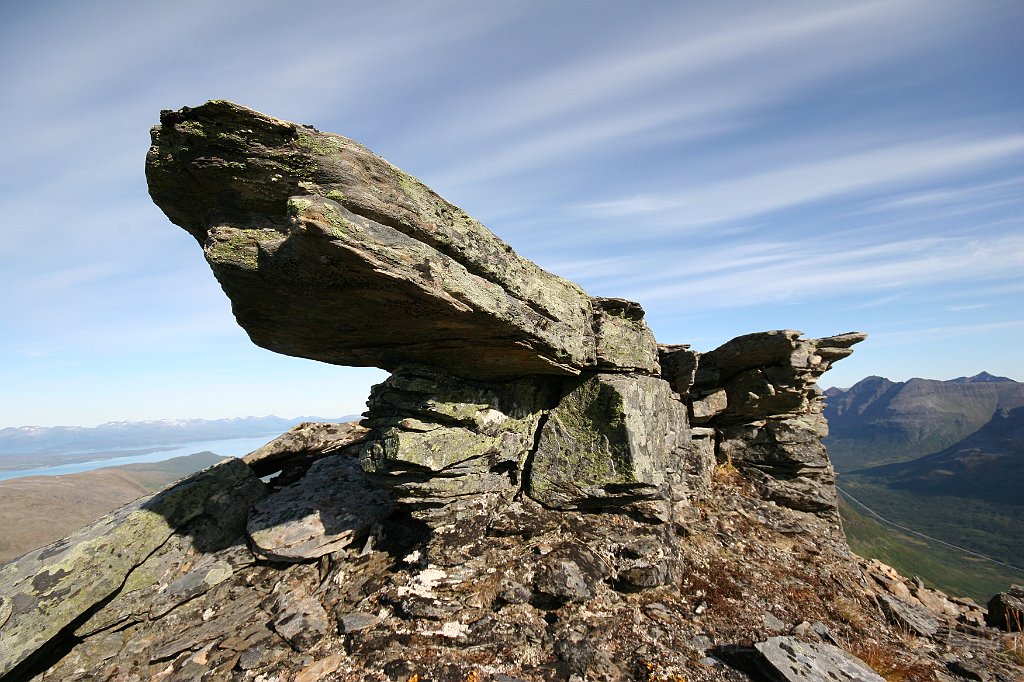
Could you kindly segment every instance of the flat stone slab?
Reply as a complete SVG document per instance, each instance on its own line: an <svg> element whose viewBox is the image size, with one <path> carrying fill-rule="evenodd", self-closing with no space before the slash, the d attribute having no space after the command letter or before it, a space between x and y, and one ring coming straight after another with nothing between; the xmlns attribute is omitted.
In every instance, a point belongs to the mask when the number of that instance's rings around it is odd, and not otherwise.
<svg viewBox="0 0 1024 682"><path fill-rule="evenodd" d="M939 621L928 611L922 607L915 606L892 596L883 594L878 596L879 605L889 621L896 625L922 637L931 637L939 630Z"/></svg>
<svg viewBox="0 0 1024 682"><path fill-rule="evenodd" d="M368 431L356 422L340 423L318 422L305 422L294 427L274 440L244 456L242 460L251 467L258 476L265 476L281 470L293 457L309 454L328 454L364 440Z"/></svg>
<svg viewBox="0 0 1024 682"><path fill-rule="evenodd" d="M161 112L161 124L153 129L146 169L151 197L168 217L197 238L241 325L257 345L280 353L344 365L376 366L391 370L405 363L426 364L469 377L492 378L533 374L572 374L598 365L658 372L656 349L638 304L612 299L593 300L579 286L544 270L519 255L477 221L419 181L348 138L281 120L220 99L192 108Z"/></svg>
<svg viewBox="0 0 1024 682"><path fill-rule="evenodd" d="M786 682L821 682L825 680L832 682L885 682L884 678L859 659L837 647L823 643L809 643L790 637L773 637L754 646L761 657L759 663L769 675Z"/></svg>

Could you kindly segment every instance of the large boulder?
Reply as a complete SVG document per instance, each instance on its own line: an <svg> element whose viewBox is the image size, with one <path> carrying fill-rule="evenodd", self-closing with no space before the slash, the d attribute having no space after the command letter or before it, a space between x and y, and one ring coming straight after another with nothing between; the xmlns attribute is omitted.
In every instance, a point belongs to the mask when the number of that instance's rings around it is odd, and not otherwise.
<svg viewBox="0 0 1024 682"><path fill-rule="evenodd" d="M146 166L151 196L170 219L193 235L203 246L207 260L231 302L237 320L257 345L282 353L338 364L393 369L405 363L430 365L475 379L537 374L572 374L597 365L658 372L656 352L639 305L597 303L600 347L595 339L595 304L579 286L547 272L518 254L474 219L407 174L348 138L277 119L225 101L212 101L198 107L161 112L161 125L154 127Z"/></svg>
<svg viewBox="0 0 1024 682"><path fill-rule="evenodd" d="M990 626L1009 631L1024 631L1024 585L1013 585L1005 592L998 593L989 601L986 621Z"/></svg>
<svg viewBox="0 0 1024 682"><path fill-rule="evenodd" d="M635 499L667 497L667 488L680 479L691 440L684 406L673 394L667 382L657 378L643 375L597 374L571 383L557 406L548 415L538 437L536 450L529 471L528 491L531 497L548 506L562 509L600 507Z"/></svg>

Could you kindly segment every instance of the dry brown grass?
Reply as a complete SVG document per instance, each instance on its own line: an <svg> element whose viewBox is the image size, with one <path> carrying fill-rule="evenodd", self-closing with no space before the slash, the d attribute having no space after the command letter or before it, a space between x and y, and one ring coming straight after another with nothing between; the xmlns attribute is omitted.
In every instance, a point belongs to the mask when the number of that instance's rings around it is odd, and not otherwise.
<svg viewBox="0 0 1024 682"><path fill-rule="evenodd" d="M855 629L862 630L869 624L859 603L850 597L842 596L834 598L833 605L834 613L841 621Z"/></svg>
<svg viewBox="0 0 1024 682"><path fill-rule="evenodd" d="M931 667L909 658L906 650L897 650L892 647L876 642L864 642L852 643L846 648L848 652L860 659L880 675L888 682L933 682L936 678L934 672Z"/></svg>
<svg viewBox="0 0 1024 682"><path fill-rule="evenodd" d="M1018 634L1010 635L1004 638L1004 648L1017 665L1024 665L1024 635Z"/></svg>
<svg viewBox="0 0 1024 682"><path fill-rule="evenodd" d="M738 485L743 479L741 472L735 466L730 458L716 466L713 472L713 481L719 484L732 485Z"/></svg>

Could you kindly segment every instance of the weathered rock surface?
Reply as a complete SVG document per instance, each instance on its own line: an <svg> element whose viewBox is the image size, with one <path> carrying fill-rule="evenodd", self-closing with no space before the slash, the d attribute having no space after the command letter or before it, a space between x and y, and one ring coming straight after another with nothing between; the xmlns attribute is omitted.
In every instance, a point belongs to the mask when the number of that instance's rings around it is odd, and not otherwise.
<svg viewBox="0 0 1024 682"><path fill-rule="evenodd" d="M158 576L145 566L172 538L189 537L188 544L203 552L220 549L238 536L249 504L263 494L263 484L239 460L227 460L162 492L126 506L73 535L0 566L0 593L10 605L10 615L0 631L4 644L0 651L0 679L11 673L49 645L66 628L77 629L83 626L82 618L98 606L106 603L127 588L138 590L153 584ZM243 508L243 516L235 512Z"/></svg>
<svg viewBox="0 0 1024 682"><path fill-rule="evenodd" d="M594 328L597 362L598 367L606 371L632 370L655 375L660 373L658 346L653 334L644 321L644 311L638 303L618 298L592 298L594 309Z"/></svg>
<svg viewBox="0 0 1024 682"><path fill-rule="evenodd" d="M754 646L762 658L767 672L774 677L789 682L820 682L824 680L832 680L836 682L884 682L884 678L869 668L864 662L836 647L825 643L806 643L792 637L773 637Z"/></svg>
<svg viewBox="0 0 1024 682"><path fill-rule="evenodd" d="M306 422L296 426L272 441L243 457L243 461L260 477L276 473L288 465L294 465L299 454L309 454L315 457L322 456L336 452L365 439L368 430L357 422L335 423Z"/></svg>
<svg viewBox="0 0 1024 682"><path fill-rule="evenodd" d="M659 360L662 378L669 382L672 390L681 396L687 396L695 380L696 370L700 355L697 351L692 350L688 344L680 344L670 345L662 344L658 346Z"/></svg>
<svg viewBox="0 0 1024 682"><path fill-rule="evenodd" d="M892 623L918 636L925 637L933 636L938 630L939 625L937 619L922 608L888 595L879 595L878 600L882 610Z"/></svg>
<svg viewBox="0 0 1024 682"><path fill-rule="evenodd" d="M304 562L270 563L258 561L240 535L245 514L264 498L207 493L231 504L218 512L233 519L235 540L208 546L194 527L213 507L175 533L133 572L114 597L84 608L32 663L0 679L81 680L385 680L496 681L671 679L710 682L760 681L745 664L725 665L725 652L745 642L764 642L780 633L780 669L858 671L847 656L822 640L881 655L880 673L927 680L960 662L984 671L990 680L1010 682L1021 672L985 628L962 628L947 616L936 616L944 627L908 651L904 629L888 624L838 532L825 520L758 499L746 481L717 480L698 507L666 524L650 517L545 508L529 498L487 494L456 497L439 506L395 506L370 533L373 542L355 544ZM348 450L321 458L308 471L334 460L353 461ZM110 521L92 530L117 540ZM3 644L20 641L0 625Z"/></svg>
<svg viewBox="0 0 1024 682"><path fill-rule="evenodd" d="M992 598L988 604L987 622L990 626L1009 631L1024 632L1024 585L1013 585L1005 592L999 593Z"/></svg>
<svg viewBox="0 0 1024 682"><path fill-rule="evenodd" d="M248 518L247 531L255 552L263 558L281 561L298 561L312 559L343 549L368 535L371 528L381 520L392 505L390 497L383 491L372 486L357 457L357 451L348 455L340 454L322 458L313 463L302 478L256 502Z"/></svg>
<svg viewBox="0 0 1024 682"><path fill-rule="evenodd" d="M654 377L638 375L598 374L571 383L556 407L549 412L539 435L529 474L528 495L553 508L600 507L616 500L667 498L665 492L683 468L690 440L685 408L673 395L668 383Z"/></svg>
<svg viewBox="0 0 1024 682"><path fill-rule="evenodd" d="M728 408L714 420L716 424L744 423L775 416L784 416L819 411L820 392L815 389L816 381L834 362L852 353L851 346L865 339L867 334L853 333L819 339L801 339L801 332L790 330L776 330L745 335L732 340L713 350L700 356L693 387L696 391L724 388L728 396Z"/></svg>
<svg viewBox="0 0 1024 682"><path fill-rule="evenodd" d="M545 271L517 254L478 222L415 179L349 139L270 117L228 102L214 100L199 107L162 112L147 160L147 177L153 199L175 223L188 230L203 246L208 261L232 303L235 316L256 344L282 353L347 365L371 365L391 369L406 363L427 364L469 377L488 378L542 373L571 374L598 364L592 300L578 286ZM658 371L652 359L653 341L637 304L607 305L598 301L601 366Z"/></svg>
<svg viewBox="0 0 1024 682"><path fill-rule="evenodd" d="M546 377L496 383L468 381L440 370L406 365L397 371L383 383L373 388L365 423L374 428L362 451L364 469L376 475L403 500L429 502L485 493L515 493L522 484L523 467L535 443L536 431L544 411L553 405L559 384Z"/></svg>
<svg viewBox="0 0 1024 682"><path fill-rule="evenodd" d="M681 351L662 352L663 375L684 385L691 371L694 375L690 392L691 414L696 422L715 428L718 433L718 457L731 462L753 481L763 496L795 509L830 515L836 515L835 473L820 439L827 435L827 423L822 415L823 405L816 381L834 362L851 354L850 347L866 338L866 334L854 333L819 339L801 339L801 333L793 330L779 330L741 336L699 357L695 371L679 359Z"/></svg>

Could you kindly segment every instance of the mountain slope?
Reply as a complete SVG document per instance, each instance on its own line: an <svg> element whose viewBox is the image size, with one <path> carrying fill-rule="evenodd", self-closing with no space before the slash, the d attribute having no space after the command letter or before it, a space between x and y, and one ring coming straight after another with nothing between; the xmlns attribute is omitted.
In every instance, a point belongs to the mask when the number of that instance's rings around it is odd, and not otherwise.
<svg viewBox="0 0 1024 682"><path fill-rule="evenodd" d="M846 391L829 391L825 415L829 423L830 435L825 440L837 471L844 472L903 461L938 452L959 442L985 425L999 409L1011 410L1024 405L1024 384L982 373L976 376L945 381L915 378L905 382L893 382L882 377L867 377Z"/></svg>
<svg viewBox="0 0 1024 682"><path fill-rule="evenodd" d="M0 481L0 563L59 539L124 504L165 487L174 481L225 459L209 451L149 464L131 464L60 476L34 476Z"/></svg>
<svg viewBox="0 0 1024 682"><path fill-rule="evenodd" d="M861 556L880 560L907 576L918 576L928 584L950 594L968 596L983 603L1008 585L1024 581L1024 571L986 560L937 541L908 532L880 521L863 508L841 496L840 509L845 534L853 551Z"/></svg>
<svg viewBox="0 0 1024 682"><path fill-rule="evenodd" d="M886 483L889 487L926 495L952 495L975 498L1010 505L1024 505L1021 487L1024 482L1024 406L1010 410L1000 409L985 426L956 444L937 453L912 460L868 469L856 473Z"/></svg>

